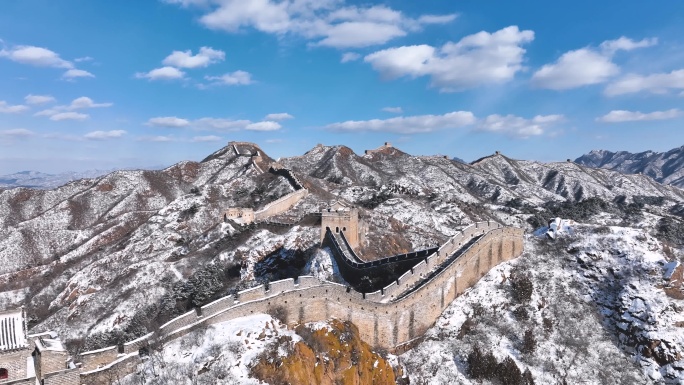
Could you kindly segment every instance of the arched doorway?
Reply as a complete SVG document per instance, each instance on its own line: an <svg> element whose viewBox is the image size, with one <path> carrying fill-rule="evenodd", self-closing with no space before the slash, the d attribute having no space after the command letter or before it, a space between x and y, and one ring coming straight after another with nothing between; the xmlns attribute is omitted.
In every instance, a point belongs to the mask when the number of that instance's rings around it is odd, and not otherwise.
<svg viewBox="0 0 684 385"><path fill-rule="evenodd" d="M8 370L4 368L0 368L0 380L8 379Z"/></svg>

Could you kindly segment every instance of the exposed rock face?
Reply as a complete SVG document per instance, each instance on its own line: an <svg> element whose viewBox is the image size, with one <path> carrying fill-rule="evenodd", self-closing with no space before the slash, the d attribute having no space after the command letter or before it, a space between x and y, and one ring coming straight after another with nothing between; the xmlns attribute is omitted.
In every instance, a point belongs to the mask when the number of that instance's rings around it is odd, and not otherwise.
<svg viewBox="0 0 684 385"><path fill-rule="evenodd" d="M352 323L333 320L319 328L302 325L295 330L304 339L294 344L291 352L285 357L278 357L278 346L274 346L260 357L260 361L251 369L256 378L271 384L334 385L362 385L366 384L383 385L396 384L394 370L387 360L372 350L369 345L360 339L357 328Z"/></svg>
<svg viewBox="0 0 684 385"><path fill-rule="evenodd" d="M575 162L592 167L599 167L613 170L629 174L643 173L662 183L677 186L684 189L684 146L663 153L650 151L638 153L632 153L625 151L614 152L603 150L594 150L576 159Z"/></svg>

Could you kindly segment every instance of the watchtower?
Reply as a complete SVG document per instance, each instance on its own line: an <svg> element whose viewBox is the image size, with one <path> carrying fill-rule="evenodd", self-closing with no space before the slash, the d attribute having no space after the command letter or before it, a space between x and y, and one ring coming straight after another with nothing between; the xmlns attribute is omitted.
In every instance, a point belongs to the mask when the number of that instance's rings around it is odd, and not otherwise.
<svg viewBox="0 0 684 385"><path fill-rule="evenodd" d="M345 238L352 247L359 247L359 216L358 209L342 201L335 201L331 203L329 208L323 210L321 214L321 229L320 240L322 244L325 237L326 229L329 227L333 233L344 233Z"/></svg>
<svg viewBox="0 0 684 385"><path fill-rule="evenodd" d="M31 352L28 341L27 336L26 320L24 307L18 309L8 310L0 312L0 382L22 379L29 377L29 369L33 362L27 362L31 357Z"/></svg>

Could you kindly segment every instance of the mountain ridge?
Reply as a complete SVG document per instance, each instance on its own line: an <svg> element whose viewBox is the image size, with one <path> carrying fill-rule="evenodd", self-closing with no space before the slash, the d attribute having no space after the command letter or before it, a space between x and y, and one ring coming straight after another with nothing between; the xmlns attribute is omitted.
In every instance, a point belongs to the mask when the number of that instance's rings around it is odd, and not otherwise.
<svg viewBox="0 0 684 385"><path fill-rule="evenodd" d="M575 162L588 166L599 168L604 168L613 170L628 174L645 174L662 183L684 188L684 145L664 152L647 151L636 153L621 151L614 152L606 150L593 150L577 158Z"/></svg>

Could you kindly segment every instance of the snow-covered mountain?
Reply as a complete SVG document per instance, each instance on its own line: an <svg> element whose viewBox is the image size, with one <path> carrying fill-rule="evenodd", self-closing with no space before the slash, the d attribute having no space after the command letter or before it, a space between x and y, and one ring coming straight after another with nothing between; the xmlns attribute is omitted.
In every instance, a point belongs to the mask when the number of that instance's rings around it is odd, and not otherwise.
<svg viewBox="0 0 684 385"><path fill-rule="evenodd" d="M365 226L359 252L367 260L435 246L475 221L490 220L531 230L559 215L585 225L563 248L547 250L560 242L545 246L532 238L526 240L527 256L490 274L488 280L511 279L507 271L522 263L534 282L533 300L545 305L525 305L534 332L543 331L544 317L561 326L564 308L552 304L573 297L594 317L588 327L601 326L605 332L592 334L613 358L644 362L629 372L645 384L644 369L657 382L676 368L684 351L682 340L674 338L684 305L677 297L679 288L663 278L665 264L681 261L684 238L684 190L657 182L647 175L629 175L570 162L548 163L512 159L498 153L467 164L436 156L412 156L390 146L360 157L346 146L317 146L303 155L278 160L279 164L292 171L310 193L287 212L264 222L241 226L222 217L228 207L260 208L295 190L284 175L267 171L272 159L254 144L236 144L220 149L201 162L182 162L160 171L117 171L101 177L78 180L51 190L19 188L0 191L0 298L4 308L26 304L33 331L56 330L72 349L94 349L136 338L194 307L265 280L275 280L309 274L335 281L342 280L327 249L319 247L319 225L310 216L339 198L358 206ZM499 347L486 343L482 346L504 360L504 353L531 370L534 377L572 383L568 365L575 362L578 371L593 370L590 353L559 363L556 377L539 377L550 362L540 355L522 357L512 336L502 334ZM458 319L437 322L434 337L454 352L454 376L464 383L470 381L463 362L474 346L446 338L462 328L461 314ZM519 306L491 296L482 317L489 318L512 314ZM403 358L411 382L427 381L429 373L414 368L422 344ZM483 282L460 300L464 310L474 307L467 299L495 290ZM558 339L556 355L575 354L575 347ZM549 286L549 278L569 292L557 297ZM637 296L644 300L628 317L624 311ZM642 263L644 248L658 255ZM666 344L671 356L653 353ZM620 337L627 327L636 340ZM622 383L601 381L595 376L587 383ZM554 254L559 260L542 261ZM521 325L508 327L517 333ZM478 325L495 321L484 319Z"/></svg>
<svg viewBox="0 0 684 385"><path fill-rule="evenodd" d="M632 153L624 151L614 152L603 150L594 150L576 159L575 162L592 167L599 167L618 171L623 173L634 174L642 173L647 175L664 184L668 184L684 188L684 146L663 153L659 152L647 151L639 153Z"/></svg>

